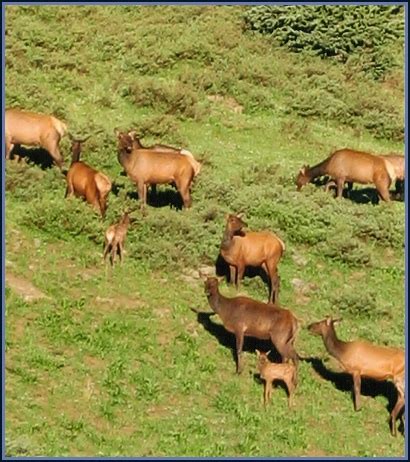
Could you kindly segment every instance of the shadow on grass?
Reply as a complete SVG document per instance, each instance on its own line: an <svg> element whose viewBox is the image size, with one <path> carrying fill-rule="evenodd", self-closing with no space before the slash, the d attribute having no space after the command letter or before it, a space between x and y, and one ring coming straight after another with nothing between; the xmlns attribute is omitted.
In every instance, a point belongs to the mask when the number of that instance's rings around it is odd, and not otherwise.
<svg viewBox="0 0 410 462"><path fill-rule="evenodd" d="M324 365L323 361L317 358L311 357L309 358L304 358L303 361L310 363L315 371L325 380L332 382L338 390L351 393L352 403L354 403L353 388L353 380L350 374L343 372L333 372ZM388 401L386 408L389 414L390 414L396 403L398 395L395 387L393 383L389 381L379 381L368 378L362 378L361 387L361 395L368 396L373 398L381 395L385 397ZM398 417L400 420L398 431L402 433L404 432L404 424L403 420L404 408Z"/></svg>
<svg viewBox="0 0 410 462"><path fill-rule="evenodd" d="M158 186L154 185L148 188L147 197L147 205L152 207L159 208L169 206L178 210L182 210L183 206L182 198L177 190L173 190L167 184L167 189L157 190ZM118 196L122 190L129 187L121 182L114 182L112 188L112 193L116 196ZM139 199L138 194L136 190L136 186L134 186L134 190L126 192L126 197L133 200L138 201ZM123 171L119 176L124 176Z"/></svg>
<svg viewBox="0 0 410 462"><path fill-rule="evenodd" d="M344 199L348 199L358 204L366 204L370 203L375 205L381 203L377 190L373 187L368 187L364 188L360 188L354 189L344 188L342 194ZM399 180L396 181L395 191L390 191L390 199L394 201L404 201L404 182ZM316 179L311 183L318 187L323 187L329 181L329 177L320 178ZM329 194L336 195L336 185L329 187Z"/></svg>
<svg viewBox="0 0 410 462"><path fill-rule="evenodd" d="M28 163L34 164L38 166L43 170L45 170L53 167L54 163L53 159L47 150L40 148L33 148L29 149L21 146L16 145L11 152L11 159L16 158L17 155L18 163L22 158Z"/></svg>

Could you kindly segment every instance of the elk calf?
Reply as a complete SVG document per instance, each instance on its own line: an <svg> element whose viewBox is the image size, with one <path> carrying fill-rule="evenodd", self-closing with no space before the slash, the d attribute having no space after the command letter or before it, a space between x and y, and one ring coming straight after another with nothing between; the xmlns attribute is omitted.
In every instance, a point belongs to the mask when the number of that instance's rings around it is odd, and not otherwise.
<svg viewBox="0 0 410 462"><path fill-rule="evenodd" d="M269 351L265 353L258 350L256 350L258 359L257 368L261 378L264 380L264 405L266 408L266 405L271 398L273 380L281 380L286 384L288 391L288 407L291 407L292 403L293 393L297 384L297 370L295 364L290 362L286 363L271 363L268 358Z"/></svg>
<svg viewBox="0 0 410 462"><path fill-rule="evenodd" d="M93 206L101 215L104 218L107 206L107 198L112 186L111 182L107 176L84 163L79 160L82 146L83 140L77 140L73 139L71 148L72 152L72 160L71 165L66 177L67 186L66 191L66 197L73 195L85 198L87 202Z"/></svg>
<svg viewBox="0 0 410 462"><path fill-rule="evenodd" d="M121 265L123 260L124 244L130 221L129 213L127 211L122 217L119 223L112 225L106 230L105 237L105 246L103 255L104 261L110 251L110 262L113 267L114 263L115 257L118 252Z"/></svg>
<svg viewBox="0 0 410 462"><path fill-rule="evenodd" d="M354 406L356 411L360 409L361 378L365 377L377 380L383 380L392 379L398 393L397 401L390 415L391 434L396 437L396 420L398 415L405 405L405 356L404 349L378 346L364 341L352 341L348 342L342 341L337 338L334 326L340 319L335 320L328 316L327 318L321 321L313 323L308 326L308 330L313 334L321 336L327 350L339 363L344 370L353 376L353 380Z"/></svg>

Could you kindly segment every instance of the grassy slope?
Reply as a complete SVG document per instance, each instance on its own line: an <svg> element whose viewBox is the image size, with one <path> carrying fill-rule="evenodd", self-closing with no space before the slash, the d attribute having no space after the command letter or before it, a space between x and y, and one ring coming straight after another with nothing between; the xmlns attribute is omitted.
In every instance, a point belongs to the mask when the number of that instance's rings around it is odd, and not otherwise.
<svg viewBox="0 0 410 462"><path fill-rule="evenodd" d="M6 191L6 272L31 282L49 298L27 303L11 289L6 290L7 413L5 425L9 455L263 455L267 456L308 455L402 456L404 439L388 437L387 385L376 387L377 397L365 397L362 411L354 414L348 384L337 375L320 376L311 363L302 362L295 408L288 412L284 389L278 388L266 413L261 406L262 386L254 380L255 359L251 344L244 356L246 367L242 377L235 377L233 360L216 318L211 325L189 309L208 310L200 281L185 275L202 265L212 265L216 259L226 211L245 210L250 229L272 228L286 241L288 250L281 264L281 302L307 322L331 313L345 317L339 329L341 338L363 337L381 344L404 345L404 203L373 205L336 200L311 185L299 194L294 191L294 174L303 163L319 161L333 149L348 146L377 152L402 151L402 145L323 119L301 119L285 112L290 99L298 98L298 83L303 90L307 71L314 68L339 81L354 98L373 96L402 108L402 72L398 72L386 83L368 82L363 76L344 84L339 67L272 48L267 39L241 33L240 8L226 7L7 7L6 104L60 114L77 134L102 129L87 142L84 158L115 178L117 194L110 197L108 215L104 224L80 200L63 201L65 184L57 170L8 163ZM115 126L140 128L148 143L155 140L184 144L206 162L193 190L194 208L182 213L168 207L151 208L145 219L135 212L136 224L129 232L125 265L109 274L101 262L102 232L120 214L125 204L134 204L133 187L120 173L112 130ZM322 343L302 330L296 346L303 355L327 358ZM247 278L242 291L258 299L266 299L266 288L259 278ZM232 96L245 110L240 114L232 112L225 101L212 104L205 96L213 94ZM303 294L290 282L296 278L311 284ZM324 362L332 370L337 370L333 362ZM68 141L62 143L68 156Z"/></svg>

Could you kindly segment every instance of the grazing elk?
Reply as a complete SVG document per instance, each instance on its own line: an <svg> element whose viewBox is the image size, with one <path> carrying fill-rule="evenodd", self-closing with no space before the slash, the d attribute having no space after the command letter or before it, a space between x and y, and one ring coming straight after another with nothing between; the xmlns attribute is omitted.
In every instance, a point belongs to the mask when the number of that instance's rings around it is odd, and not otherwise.
<svg viewBox="0 0 410 462"><path fill-rule="evenodd" d="M128 212L125 212L119 222L110 226L105 233L105 246L103 255L104 261L110 251L110 261L112 267L114 264L116 254L118 253L121 265L123 260L124 244L130 222L130 217Z"/></svg>
<svg viewBox="0 0 410 462"><path fill-rule="evenodd" d="M338 339L334 328L334 324L341 320L328 317L321 321L313 323L308 326L308 330L313 334L321 336L327 350L340 364L343 369L353 377L354 406L356 411L360 409L361 385L361 378L366 377L381 381L382 380L392 379L398 393L398 398L390 416L391 434L396 437L396 419L405 404L405 355L403 349L389 347L379 346L363 341L354 341L346 342Z"/></svg>
<svg viewBox="0 0 410 462"><path fill-rule="evenodd" d="M67 125L54 116L25 111L13 108L5 110L5 132L6 158L9 159L12 148L16 145L39 146L48 151L58 167L62 168L64 161L63 157L60 152L59 145L61 139L67 131Z"/></svg>
<svg viewBox="0 0 410 462"><path fill-rule="evenodd" d="M223 296L219 290L219 282L217 277L208 277L205 282L205 293L211 308L221 319L226 330L234 334L236 339L236 372L240 373L242 369L241 360L241 355L245 336L248 336L263 340L271 340L273 345L281 356L283 361L292 360L297 366L299 358L294 347L294 343L298 330L298 320L290 310L280 308L272 304L266 304L247 297L241 296L230 298Z"/></svg>
<svg viewBox="0 0 410 462"><path fill-rule="evenodd" d="M84 163L79 160L82 147L82 143L86 140L80 140L72 139L72 161L66 179L67 184L65 197L74 195L78 197L82 197L98 211L104 219L107 206L107 197L113 185L107 176Z"/></svg>
<svg viewBox="0 0 410 462"><path fill-rule="evenodd" d="M285 250L285 246L282 240L272 233L267 231L253 232L244 232L243 228L248 225L241 219L241 214L237 215L230 214L226 216L226 225L222 240L220 247L220 253L230 268L230 281L235 284L238 290L244 274L246 266L261 267L266 273L270 282L269 295L269 301L273 303L277 302L278 298L280 279L279 279L277 266Z"/></svg>
<svg viewBox="0 0 410 462"><path fill-rule="evenodd" d="M188 156L175 153L164 152L147 149L140 149L136 148L134 140L128 133L116 132L118 140L118 160L131 180L135 182L137 186L139 198L141 202L141 210L146 206L147 186L155 184L166 184L174 182L182 198L183 202L185 208L189 208L192 203L190 188L194 175L194 169Z"/></svg>
<svg viewBox="0 0 410 462"><path fill-rule="evenodd" d="M288 406L291 407L292 403L293 393L297 384L297 370L296 365L290 362L286 363L273 363L268 360L269 351L265 353L258 350L256 350L258 360L257 364L257 368L261 378L264 380L264 406L266 406L271 397L273 381L280 380L286 384L288 391Z"/></svg>
<svg viewBox="0 0 410 462"><path fill-rule="evenodd" d="M382 199L387 202L390 201L389 188L396 176L394 167L384 159L378 156L363 152L347 149L343 149L336 151L323 161L313 167L305 166L299 171L296 181L298 192L305 185L317 177L327 175L335 182L337 190L337 198L342 197L344 183L348 181L350 190L354 182L365 184L373 183Z"/></svg>

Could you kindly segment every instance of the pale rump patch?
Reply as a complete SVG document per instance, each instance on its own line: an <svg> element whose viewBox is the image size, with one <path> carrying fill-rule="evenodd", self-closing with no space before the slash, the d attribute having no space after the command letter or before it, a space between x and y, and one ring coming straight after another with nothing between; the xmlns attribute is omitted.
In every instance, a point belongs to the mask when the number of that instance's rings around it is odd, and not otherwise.
<svg viewBox="0 0 410 462"><path fill-rule="evenodd" d="M59 133L60 137L63 137L67 131L67 125L58 119L52 116L51 117L53 124L58 133Z"/></svg>
<svg viewBox="0 0 410 462"><path fill-rule="evenodd" d="M106 175L103 174L99 172L95 175L95 180L97 187L101 194L106 194L110 191L112 186L111 182Z"/></svg>
<svg viewBox="0 0 410 462"><path fill-rule="evenodd" d="M395 167L388 159L384 158L385 166L386 164L386 169L391 180L391 184L392 183L396 180L396 172Z"/></svg>

